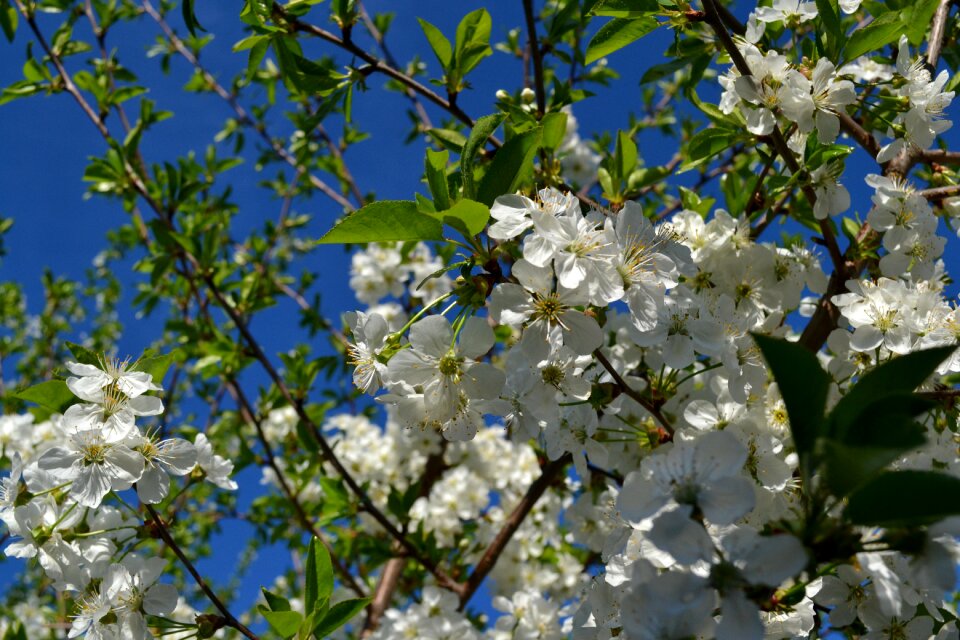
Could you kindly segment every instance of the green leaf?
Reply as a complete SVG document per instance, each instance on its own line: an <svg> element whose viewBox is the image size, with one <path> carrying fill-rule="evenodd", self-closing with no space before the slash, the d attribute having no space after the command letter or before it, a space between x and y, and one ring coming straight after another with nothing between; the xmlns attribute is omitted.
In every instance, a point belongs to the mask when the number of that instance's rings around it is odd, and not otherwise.
<svg viewBox="0 0 960 640"><path fill-rule="evenodd" d="M479 187L477 200L489 206L493 204L495 198L501 195L514 193L518 185L528 169L532 169L532 163L535 155L539 148L541 137L540 128L513 137L498 150L484 176Z"/></svg>
<svg viewBox="0 0 960 640"><path fill-rule="evenodd" d="M417 19L435 55L445 71L449 70L453 54L452 46L450 42L439 29L429 22L418 17Z"/></svg>
<svg viewBox="0 0 960 640"><path fill-rule="evenodd" d="M939 0L919 0L911 7L905 11L902 20L904 24L904 33L906 34L911 45L918 46L922 43L933 18L935 11L940 3Z"/></svg>
<svg viewBox="0 0 960 640"><path fill-rule="evenodd" d="M150 374L155 384L161 385L164 377L174 360L172 352L171 354L142 358L135 363L131 370L145 372Z"/></svg>
<svg viewBox="0 0 960 640"><path fill-rule="evenodd" d="M65 344L72 354L78 363L91 365L99 367L101 366L101 356L89 349L79 344L67 341Z"/></svg>
<svg viewBox="0 0 960 640"><path fill-rule="evenodd" d="M585 63L590 64L611 53L641 38L656 29L659 25L658 21L652 17L630 18L616 18L601 27L591 40L587 48Z"/></svg>
<svg viewBox="0 0 960 640"><path fill-rule="evenodd" d="M450 129L434 128L427 132L435 141L446 149L459 154L462 153L463 148L468 138L458 131Z"/></svg>
<svg viewBox="0 0 960 640"><path fill-rule="evenodd" d="M311 614L319 608L325 607L333 592L334 582L333 568L329 554L319 539L313 538L309 548L305 574L306 578L305 595L305 608Z"/></svg>
<svg viewBox="0 0 960 640"><path fill-rule="evenodd" d="M435 151L431 149L426 149L425 174L434 202L436 208L441 210L450 208L450 204L448 186L446 174L446 169L449 158L449 152L445 150L439 151Z"/></svg>
<svg viewBox="0 0 960 640"><path fill-rule="evenodd" d="M62 413L64 409L74 402L76 398L63 380L50 380L32 386L15 393L14 397L39 405L52 411Z"/></svg>
<svg viewBox="0 0 960 640"><path fill-rule="evenodd" d="M567 114L563 112L552 112L544 115L541 121L541 126L543 130L542 137L542 148L553 151L561 145L566 132L567 122Z"/></svg>
<svg viewBox="0 0 960 640"><path fill-rule="evenodd" d="M732 146L739 136L737 132L724 128L712 127L700 131L692 137L687 146L687 158L681 166L681 171L686 171L708 161L724 150Z"/></svg>
<svg viewBox="0 0 960 640"><path fill-rule="evenodd" d="M460 160L461 172L463 179L463 194L465 198L474 198L476 194L474 177L476 157L488 139L496 130L507 116L505 114L497 113L477 119L471 132L463 147Z"/></svg>
<svg viewBox="0 0 960 640"><path fill-rule="evenodd" d="M345 624L367 606L373 598L358 598L342 601L332 606L325 616L317 625L314 629L314 633L317 638L324 638Z"/></svg>
<svg viewBox="0 0 960 640"><path fill-rule="evenodd" d="M598 0L589 10L590 15L604 16L620 18L634 18L660 12L662 8L657 0Z"/></svg>
<svg viewBox="0 0 960 640"><path fill-rule="evenodd" d="M197 20L195 14L195 0L182 0L182 14L185 25L192 36L196 37L198 30L204 32L206 31Z"/></svg>
<svg viewBox="0 0 960 640"><path fill-rule="evenodd" d="M960 478L937 472L909 470L884 473L852 494L845 513L851 522L858 525L891 527L904 526L918 526L932 523L947 517L960 514Z"/></svg>
<svg viewBox="0 0 960 640"><path fill-rule="evenodd" d="M897 40L905 28L898 11L892 10L883 14L864 27L853 32L848 38L844 52L844 59L850 61L860 56L874 51L888 44Z"/></svg>
<svg viewBox="0 0 960 640"><path fill-rule="evenodd" d="M8 627L6 632L3 637L3 640L28 640L25 628L21 622Z"/></svg>
<svg viewBox="0 0 960 640"><path fill-rule="evenodd" d="M490 210L488 206L472 200L465 199L458 202L452 207L429 215L457 228L462 226L467 236L473 236L479 233L485 228L490 216ZM450 221L458 221L460 224L455 224Z"/></svg>
<svg viewBox="0 0 960 640"><path fill-rule="evenodd" d="M616 180L626 180L633 171L637 164L638 156L638 150L636 144L629 134L619 130L618 132L614 156L613 175Z"/></svg>
<svg viewBox="0 0 960 640"><path fill-rule="evenodd" d="M263 594L268 606L271 611L291 611L291 606L289 601L285 598L269 591L265 588L261 587L262 594Z"/></svg>
<svg viewBox="0 0 960 640"><path fill-rule="evenodd" d="M837 2L836 0L816 0L816 4L821 22L827 37L828 49L828 53L830 57L835 57L834 55L843 35L842 25L840 20Z"/></svg>
<svg viewBox="0 0 960 640"><path fill-rule="evenodd" d="M13 42L18 24L19 15L17 11L8 0L0 0L0 28L9 42Z"/></svg>
<svg viewBox="0 0 960 640"><path fill-rule="evenodd" d="M816 440L822 433L824 426L824 414L828 392L832 381L830 377L821 367L816 355L799 344L780 339L754 334L753 337L776 381L788 413L791 431L806 481L812 473L810 458Z"/></svg>
<svg viewBox="0 0 960 640"><path fill-rule="evenodd" d="M863 376L834 407L829 416L831 436L841 440L855 421L873 403L885 396L912 392L935 371L936 367L954 351L955 347L941 347L915 352L895 358L878 366Z"/></svg>
<svg viewBox="0 0 960 640"><path fill-rule="evenodd" d="M261 607L261 612L271 628L275 632L283 638L289 638L295 635L299 630L303 617L300 613L293 611L270 611L265 608Z"/></svg>
<svg viewBox="0 0 960 640"><path fill-rule="evenodd" d="M442 224L435 219L418 211L416 203L412 201L390 201L386 200L368 204L340 221L317 241L320 244L362 243L410 240L442 240Z"/></svg>
<svg viewBox="0 0 960 640"><path fill-rule="evenodd" d="M458 72L460 79L478 65L481 60L492 53L489 42L492 25L492 20L486 9L480 8L466 15L458 25L456 33L456 43L452 68Z"/></svg>

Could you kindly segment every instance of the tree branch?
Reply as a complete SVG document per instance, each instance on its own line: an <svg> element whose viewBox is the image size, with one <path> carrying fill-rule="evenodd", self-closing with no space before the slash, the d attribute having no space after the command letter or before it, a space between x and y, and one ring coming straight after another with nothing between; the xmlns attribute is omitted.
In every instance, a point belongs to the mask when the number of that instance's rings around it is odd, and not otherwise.
<svg viewBox="0 0 960 640"><path fill-rule="evenodd" d="M258 640L258 636L251 631L234 616L206 582L189 559L178 545L153 507L148 504L143 504L149 514L161 538L174 553L197 583L200 588L225 619L226 625L232 627L251 640Z"/></svg>
<svg viewBox="0 0 960 640"><path fill-rule="evenodd" d="M503 526L474 568L466 582L461 585L459 610L463 611L471 598L493 568L514 534L548 488L572 460L572 456L568 452L556 460L548 463L542 468L541 475L531 484L526 493L508 517Z"/></svg>
<svg viewBox="0 0 960 640"><path fill-rule="evenodd" d="M534 86L537 108L537 120L541 119L546 111L546 103L542 56L536 31L536 20L533 9L533 0L523 0L524 13L534 73Z"/></svg>
<svg viewBox="0 0 960 640"><path fill-rule="evenodd" d="M664 430L671 436L675 433L673 427L655 404L636 391L627 383L599 348L592 353L601 364L610 374L622 392L634 400L652 415L661 425Z"/></svg>

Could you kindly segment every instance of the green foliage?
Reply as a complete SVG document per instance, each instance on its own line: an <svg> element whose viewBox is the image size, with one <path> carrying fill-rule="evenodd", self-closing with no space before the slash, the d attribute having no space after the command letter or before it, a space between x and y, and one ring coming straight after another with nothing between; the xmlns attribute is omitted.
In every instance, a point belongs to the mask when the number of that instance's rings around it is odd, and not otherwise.
<svg viewBox="0 0 960 640"><path fill-rule="evenodd" d="M477 158L484 145L506 118L505 114L499 113L481 117L477 119L462 149L460 164L463 181L463 195L467 198L476 198L475 177L475 170Z"/></svg>
<svg viewBox="0 0 960 640"><path fill-rule="evenodd" d="M451 94L457 94L465 88L465 77L486 57L493 53L489 43L492 25L492 20L486 9L478 9L466 15L460 22L456 30L455 43L451 44L450 40L435 26L422 18L418 18L422 30L433 52L444 72L444 84Z"/></svg>
<svg viewBox="0 0 960 640"><path fill-rule="evenodd" d="M655 30L659 26L659 22L653 17L645 16L637 18L615 18L603 26L593 37L588 46L585 59L586 64L590 64L632 43Z"/></svg>
<svg viewBox="0 0 960 640"><path fill-rule="evenodd" d="M497 152L482 179L478 188L477 197L478 201L488 206L492 205L496 197L508 193L513 193L522 180L533 168L533 160L540 146L542 135L542 130L538 128L515 136L506 142Z"/></svg>
<svg viewBox="0 0 960 640"><path fill-rule="evenodd" d="M317 241L322 244L360 243L412 240L442 240L442 224L432 216L420 212L415 201L390 201L384 200L369 204L344 218Z"/></svg>
<svg viewBox="0 0 960 640"><path fill-rule="evenodd" d="M36 404L52 412L61 413L71 404L75 402L76 398L63 380L49 380L32 386L15 393L14 396L19 399Z"/></svg>
<svg viewBox="0 0 960 640"><path fill-rule="evenodd" d="M943 347L914 352L882 363L862 377L825 416L826 398L833 381L821 367L815 355L798 344L756 334L755 339L776 380L788 412L791 431L800 461L802 477L810 489L813 476L818 470L823 472L825 486L838 498L849 497L846 515L854 524L889 526L927 523L949 515L960 514L960 499L942 499L948 490L959 497L960 480L937 472L884 471L888 464L926 443L925 428L914 420L936 406L930 401L913 393L953 351L954 347Z"/></svg>
<svg viewBox="0 0 960 640"><path fill-rule="evenodd" d="M895 42L904 31L905 25L901 16L895 11L890 11L878 17L867 25L854 31L850 34L843 52L845 60L851 60L874 51L890 43Z"/></svg>

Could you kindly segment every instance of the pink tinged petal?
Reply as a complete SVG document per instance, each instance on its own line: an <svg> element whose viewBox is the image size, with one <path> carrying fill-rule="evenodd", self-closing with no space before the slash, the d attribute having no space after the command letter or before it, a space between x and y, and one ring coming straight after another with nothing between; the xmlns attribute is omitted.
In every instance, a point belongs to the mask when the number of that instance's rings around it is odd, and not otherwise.
<svg viewBox="0 0 960 640"><path fill-rule="evenodd" d="M170 482L168 474L159 466L154 464L146 467L139 481L137 481L137 493L140 501L146 504L158 504L168 495Z"/></svg>
<svg viewBox="0 0 960 640"><path fill-rule="evenodd" d="M656 518L653 526L648 535L649 540L657 547L673 556L679 563L689 565L701 560L710 560L713 556L713 544L711 538L702 525L689 518L691 511L690 507L682 507L677 509L663 513Z"/></svg>
<svg viewBox="0 0 960 640"><path fill-rule="evenodd" d="M178 599L178 594L176 588L168 584L155 584L146 592L143 603L143 607L145 612L151 615L163 616L172 612L176 607Z"/></svg>
<svg viewBox="0 0 960 640"><path fill-rule="evenodd" d="M752 482L742 477L725 478L711 482L698 496L698 504L706 517L711 523L721 525L731 524L751 511L755 504L755 494Z"/></svg>
<svg viewBox="0 0 960 640"><path fill-rule="evenodd" d="M449 322L443 316L435 315L421 319L410 327L409 339L410 343L416 351L431 356L439 358L446 354L453 345L453 333Z"/></svg>
<svg viewBox="0 0 960 640"><path fill-rule="evenodd" d="M135 415L142 416L150 416L162 414L164 409L162 402L159 397L153 396L142 396L130 398L126 405L132 410Z"/></svg>
<svg viewBox="0 0 960 640"><path fill-rule="evenodd" d="M760 611L756 604L749 601L741 590L736 589L726 595L722 600L721 607L722 617L716 631L716 640L764 640L764 629L760 617Z"/></svg>
<svg viewBox="0 0 960 640"><path fill-rule="evenodd" d="M473 316L466 321L459 335L458 352L469 358L478 358L484 355L493 347L495 340L494 332L485 318Z"/></svg>

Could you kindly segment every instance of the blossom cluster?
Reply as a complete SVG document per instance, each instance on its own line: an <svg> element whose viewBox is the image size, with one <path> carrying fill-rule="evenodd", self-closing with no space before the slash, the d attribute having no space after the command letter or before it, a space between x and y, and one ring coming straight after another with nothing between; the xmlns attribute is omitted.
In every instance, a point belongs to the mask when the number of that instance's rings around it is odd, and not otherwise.
<svg viewBox="0 0 960 640"><path fill-rule="evenodd" d="M155 393L163 390L149 374L128 363L103 359L97 364L70 362L65 364L71 375L64 384L79 402L37 424L31 414L0 417L0 441L3 457L12 460L12 474L0 480L0 518L12 538L3 550L8 557L27 559L36 558L53 587L72 601L70 637L142 639L154 637L148 615L181 620L187 607L171 584L159 581L169 560L130 553L143 536L149 520L121 496L131 490L143 505L161 504L169 495L172 475L207 480L225 490L238 488L229 477L234 464L215 454L205 435L199 433L193 443L180 438L164 438L159 430L145 431L135 422L138 417L161 415L164 404ZM31 637L43 637L48 620L41 607L35 607L32 614L21 619Z"/></svg>

